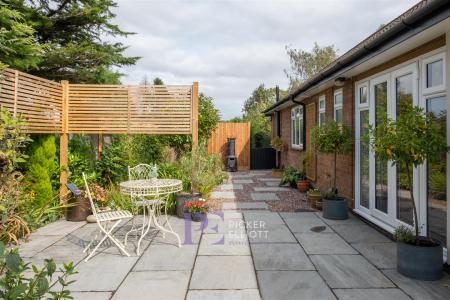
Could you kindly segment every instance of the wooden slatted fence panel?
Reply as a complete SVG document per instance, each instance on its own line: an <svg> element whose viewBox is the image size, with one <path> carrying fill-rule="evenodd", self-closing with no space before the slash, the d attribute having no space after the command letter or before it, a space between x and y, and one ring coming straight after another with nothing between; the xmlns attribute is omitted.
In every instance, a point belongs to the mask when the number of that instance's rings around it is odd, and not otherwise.
<svg viewBox="0 0 450 300"><path fill-rule="evenodd" d="M250 122L243 123L221 122L212 134L208 141L208 153L213 154L211 153L220 154L225 164L226 157L228 154L228 150L227 146L228 138L235 138L236 140L235 152L237 157L238 170L250 170Z"/></svg>
<svg viewBox="0 0 450 300"><path fill-rule="evenodd" d="M31 133L59 133L62 129L62 88L60 83L55 82L17 71L9 69L4 69L0 76L0 105L8 109L15 115L22 115L28 124L27 131Z"/></svg>

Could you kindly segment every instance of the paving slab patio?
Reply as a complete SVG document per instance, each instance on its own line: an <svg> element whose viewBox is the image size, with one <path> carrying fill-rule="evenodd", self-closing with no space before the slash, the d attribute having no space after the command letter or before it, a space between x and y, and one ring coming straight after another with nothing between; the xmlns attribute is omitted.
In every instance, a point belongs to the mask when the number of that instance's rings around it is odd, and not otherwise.
<svg viewBox="0 0 450 300"><path fill-rule="evenodd" d="M267 200L252 201L251 194L273 194L279 198L273 204L285 201L289 192L255 192L254 187L275 188L264 183L278 183L279 179L269 177L269 172L249 172L244 174L234 173L225 188L242 185L244 189L216 190L222 196L233 195L236 199L223 201L225 210L208 214L207 223L191 222L171 216L169 221L182 240L182 247L178 249L175 237L169 234L163 235L154 228L145 239L140 257L135 252L136 239L133 235L126 246L132 257L123 256L113 244L105 243L90 261L84 263L82 250L93 236L97 228L96 224L77 223L62 221L45 226L31 236L30 241L19 246L26 259L41 266L45 258L53 257L58 263L74 261L78 272L70 288L75 299L180 299L234 299L238 300L275 299L409 299L450 299L450 276L446 275L442 280L435 282L416 281L402 276L395 271L396 257L396 244L351 213L348 220L340 221L323 219L321 212L271 212L265 207L273 205ZM119 228L115 235L121 240L131 227L130 221ZM250 180L254 183L231 183L236 177L240 180ZM142 218L137 216L137 222Z"/></svg>
<svg viewBox="0 0 450 300"><path fill-rule="evenodd" d="M250 193L252 200L257 201L265 201L272 200L270 201L276 200L280 200L280 199L277 194L273 193Z"/></svg>

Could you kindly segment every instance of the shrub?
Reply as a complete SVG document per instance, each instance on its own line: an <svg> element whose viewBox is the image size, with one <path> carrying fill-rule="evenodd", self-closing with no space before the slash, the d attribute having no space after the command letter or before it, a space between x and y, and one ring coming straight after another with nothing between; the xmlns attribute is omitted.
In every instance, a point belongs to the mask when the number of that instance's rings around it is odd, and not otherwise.
<svg viewBox="0 0 450 300"><path fill-rule="evenodd" d="M199 146L191 151L186 153L181 157L179 162L181 174L188 190L192 193L199 192L206 198L215 186L223 182L223 180L227 178L227 174L222 170L223 164L219 156L215 154L211 155L207 153L205 145L204 144Z"/></svg>
<svg viewBox="0 0 450 300"><path fill-rule="evenodd" d="M305 178L305 174L302 172L293 167L288 167L284 172L280 182L280 186L287 184L288 184L292 187L296 187L297 181L301 180Z"/></svg>
<svg viewBox="0 0 450 300"><path fill-rule="evenodd" d="M413 244L415 240L414 232L408 227L404 225L400 225L402 226L397 227L394 232L394 239L397 241L406 243Z"/></svg>
<svg viewBox="0 0 450 300"><path fill-rule="evenodd" d="M24 262L20 256L17 249L7 251L4 244L0 241L0 299L72 299L68 286L74 281L68 281L69 276L76 274L73 263L63 264L63 268L59 268L59 273L55 280L53 280L57 270L56 263L52 260L45 260L44 265L42 269ZM27 273L33 273L30 275Z"/></svg>

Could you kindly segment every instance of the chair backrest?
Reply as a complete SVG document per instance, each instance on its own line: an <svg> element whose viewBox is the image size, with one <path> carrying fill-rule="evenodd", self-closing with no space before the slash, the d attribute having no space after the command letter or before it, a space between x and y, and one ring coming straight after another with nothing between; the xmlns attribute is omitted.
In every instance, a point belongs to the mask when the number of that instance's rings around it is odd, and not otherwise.
<svg viewBox="0 0 450 300"><path fill-rule="evenodd" d="M89 199L93 215L96 217L97 217L97 211L93 201L91 193L88 185L86 176L84 172L83 171L82 176L84 181L85 187L86 192Z"/></svg>
<svg viewBox="0 0 450 300"><path fill-rule="evenodd" d="M151 168L153 167L147 164L139 164L134 167L129 167L128 165L128 170L129 180L146 180L151 179Z"/></svg>

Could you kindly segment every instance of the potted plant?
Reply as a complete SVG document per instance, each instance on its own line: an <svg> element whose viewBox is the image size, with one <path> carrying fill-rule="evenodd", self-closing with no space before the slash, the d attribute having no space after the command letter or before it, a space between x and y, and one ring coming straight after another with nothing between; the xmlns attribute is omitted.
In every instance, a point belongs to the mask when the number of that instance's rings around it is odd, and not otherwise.
<svg viewBox="0 0 450 300"><path fill-rule="evenodd" d="M202 220L206 217L206 212L207 208L205 204L205 201L197 200L199 201L187 201L184 205L185 210L190 213L192 221L198 222Z"/></svg>
<svg viewBox="0 0 450 300"><path fill-rule="evenodd" d="M271 141L271 147L276 150L276 168L272 170L272 176L277 177L282 177L283 172L283 168L281 166L280 158L280 154L284 149L284 143L280 136L276 136L278 137L274 137Z"/></svg>
<svg viewBox="0 0 450 300"><path fill-rule="evenodd" d="M283 174L282 178L280 182L280 186L287 184L291 187L294 188L298 187L297 186L297 181L303 176L301 172L295 168L293 167L288 167L283 173Z"/></svg>
<svg viewBox="0 0 450 300"><path fill-rule="evenodd" d="M300 192L304 193L308 191L310 187L310 183L306 176L307 162L309 157L307 153L304 153L304 154L299 157L301 157L301 161L300 164L301 168L299 174L299 178L297 182L297 187Z"/></svg>
<svg viewBox="0 0 450 300"><path fill-rule="evenodd" d="M314 188L309 190L308 189L307 196L309 201L312 207L318 208L321 209L322 207L322 195L320 189L316 188Z"/></svg>
<svg viewBox="0 0 450 300"><path fill-rule="evenodd" d="M422 108L416 107L408 103L401 106L399 115L396 120L389 119L384 114L377 126L369 128L370 146L379 160L388 162L404 170L407 176L407 183L409 190L412 208L414 231L407 227L398 227L394 233L397 240L397 268L400 273L406 276L423 280L436 280L442 277L443 259L443 249L442 244L426 236L420 236L419 229L418 215L413 190L413 170L425 162L438 162L449 149L447 145L444 132L434 120L432 114L425 114Z"/></svg>
<svg viewBox="0 0 450 300"><path fill-rule="evenodd" d="M183 180L184 192L178 193L176 199L176 204L177 216L184 219L184 206L185 202L200 200L202 197L206 199L215 186L221 183L227 178L227 174L222 171L223 163L218 155L213 154L213 155L207 153L205 145L200 145L190 152L186 153L180 158L179 165L181 175Z"/></svg>
<svg viewBox="0 0 450 300"><path fill-rule="evenodd" d="M95 183L90 183L89 187L91 194L92 199L97 208L99 212L105 212L111 210L107 205L108 204L108 200L107 193L105 189L99 185ZM91 214L91 215L87 216L86 220L90 223L94 223L97 222L95 216Z"/></svg>
<svg viewBox="0 0 450 300"><path fill-rule="evenodd" d="M313 144L317 152L324 154L332 154L334 158L333 171L333 177L332 186L329 191L324 196L322 204L323 214L324 218L339 220L343 220L348 218L347 200L343 197L338 196L338 190L336 186L336 170L337 154L348 154L352 149L352 136L350 128L334 121L331 121L323 125L314 127L311 135Z"/></svg>

